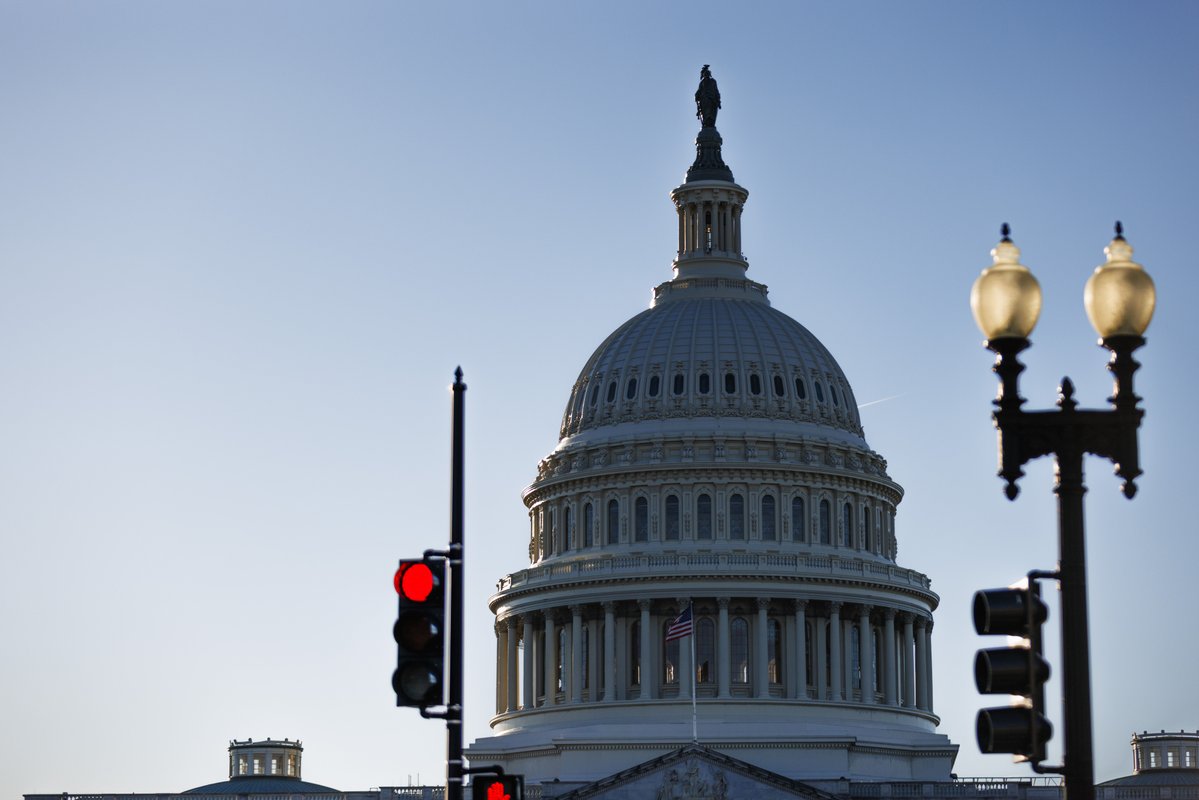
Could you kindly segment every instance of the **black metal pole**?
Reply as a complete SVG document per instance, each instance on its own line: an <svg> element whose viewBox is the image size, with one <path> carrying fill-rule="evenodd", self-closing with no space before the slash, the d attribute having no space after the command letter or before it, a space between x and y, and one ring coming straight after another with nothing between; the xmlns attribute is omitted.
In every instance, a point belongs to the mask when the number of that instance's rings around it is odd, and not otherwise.
<svg viewBox="0 0 1199 800"><path fill-rule="evenodd" d="M449 692L446 717L447 731L447 783L446 800L464 800L463 727L464 611L464 408L466 385L462 382L463 372L459 366L455 372L455 382L453 386L451 533L450 546L450 634L448 672Z"/></svg>
<svg viewBox="0 0 1199 800"><path fill-rule="evenodd" d="M1055 492L1058 498L1059 526L1059 569L1061 592L1063 730L1065 800L1095 800L1092 733L1089 645L1083 498L1086 490L1083 480L1083 454L1080 448L1070 446L1057 454Z"/></svg>

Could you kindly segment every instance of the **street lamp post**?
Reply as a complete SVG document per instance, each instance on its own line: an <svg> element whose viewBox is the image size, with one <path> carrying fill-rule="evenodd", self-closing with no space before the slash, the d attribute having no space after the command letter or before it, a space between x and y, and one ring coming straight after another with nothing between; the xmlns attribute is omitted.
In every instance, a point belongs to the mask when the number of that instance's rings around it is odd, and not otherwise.
<svg viewBox="0 0 1199 800"><path fill-rule="evenodd" d="M982 272L972 288L971 307L989 349L997 354L994 370L1001 379L993 419L998 432L999 469L1008 499L1015 499L1025 462L1050 454L1056 457L1055 493L1058 498L1059 548L1058 578L1061 592L1063 715L1063 766L1046 768L1034 762L1034 770L1062 772L1067 800L1094 800L1094 787L1083 500L1083 458L1086 452L1112 460L1126 497L1133 498L1139 474L1138 431L1143 414L1133 389L1133 374L1139 366L1132 353L1146 342L1143 336L1154 311L1155 291L1151 277L1131 259L1132 251L1117 221L1115 237L1105 250L1106 262L1095 270L1085 286L1084 303L1089 318L1100 337L1099 344L1112 352L1108 367L1114 377L1114 390L1107 410L1079 410L1070 378L1062 379L1056 410L1023 410L1017 379L1024 368L1017 355L1030 345L1028 338L1039 317L1042 291L1029 270L1019 262L1020 251L1011 241L1007 224L1002 227L1002 240L992 252L994 264Z"/></svg>

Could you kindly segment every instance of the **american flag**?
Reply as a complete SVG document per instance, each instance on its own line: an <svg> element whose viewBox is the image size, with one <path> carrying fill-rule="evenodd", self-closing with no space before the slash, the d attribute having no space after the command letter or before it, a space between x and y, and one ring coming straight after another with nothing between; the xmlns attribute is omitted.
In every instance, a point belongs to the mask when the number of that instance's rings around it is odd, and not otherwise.
<svg viewBox="0 0 1199 800"><path fill-rule="evenodd" d="M668 642L683 638L692 634L693 630L693 624L692 609L690 605L674 619L667 630L665 640Z"/></svg>

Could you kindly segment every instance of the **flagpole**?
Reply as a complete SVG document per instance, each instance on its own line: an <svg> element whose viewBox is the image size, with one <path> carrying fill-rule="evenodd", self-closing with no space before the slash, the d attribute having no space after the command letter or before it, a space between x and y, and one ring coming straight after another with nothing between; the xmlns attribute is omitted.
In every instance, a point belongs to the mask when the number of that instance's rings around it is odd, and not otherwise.
<svg viewBox="0 0 1199 800"><path fill-rule="evenodd" d="M692 627L690 637L691 657L690 661L691 665L692 703L693 742L698 745L697 722L697 705L696 701L697 691L697 671L695 644L696 629L692 603L690 609L692 613Z"/></svg>

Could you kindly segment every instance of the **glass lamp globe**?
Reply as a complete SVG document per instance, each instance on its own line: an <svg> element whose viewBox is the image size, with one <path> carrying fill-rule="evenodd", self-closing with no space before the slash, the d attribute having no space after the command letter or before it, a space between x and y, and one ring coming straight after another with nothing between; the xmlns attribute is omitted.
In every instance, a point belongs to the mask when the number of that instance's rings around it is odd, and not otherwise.
<svg viewBox="0 0 1199 800"><path fill-rule="evenodd" d="M1151 278L1141 265L1131 260L1133 249L1123 237L1121 226L1117 222L1117 235L1105 249L1106 263L1098 267L1087 281L1084 291L1084 305L1090 322L1102 339L1115 336L1141 336L1147 328L1155 309L1155 287Z"/></svg>
<svg viewBox="0 0 1199 800"><path fill-rule="evenodd" d="M975 321L987 340L1007 338L1027 338L1035 326L1041 310L1042 298L1040 285L1028 268L1019 263L1020 251L1007 237L1008 228L1005 224L1003 240L991 251L993 265L983 270L972 287L970 302Z"/></svg>

